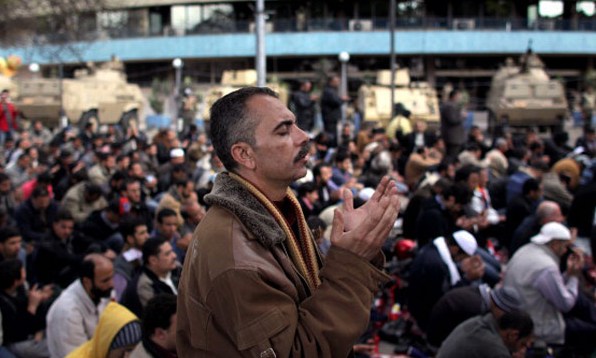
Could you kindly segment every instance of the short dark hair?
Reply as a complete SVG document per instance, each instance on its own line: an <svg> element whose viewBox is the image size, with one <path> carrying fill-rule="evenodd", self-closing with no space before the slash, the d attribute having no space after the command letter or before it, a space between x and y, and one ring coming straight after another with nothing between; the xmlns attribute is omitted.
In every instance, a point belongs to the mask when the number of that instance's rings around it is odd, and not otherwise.
<svg viewBox="0 0 596 358"><path fill-rule="evenodd" d="M167 217L176 216L178 216L176 212L172 209L168 208L163 208L157 213L156 218L156 219L159 224L163 223L163 219Z"/></svg>
<svg viewBox="0 0 596 358"><path fill-rule="evenodd" d="M479 174L481 170L480 168L472 164L467 164L458 169L455 174L455 182L467 182L471 174L475 174L473 173Z"/></svg>
<svg viewBox="0 0 596 358"><path fill-rule="evenodd" d="M50 195L48 190L47 187L41 186L36 186L32 192L31 197L33 198L46 197Z"/></svg>
<svg viewBox="0 0 596 358"><path fill-rule="evenodd" d="M71 212L66 209L60 209L56 214L56 215L53 220L53 223L56 223L62 221L75 221L74 217L71 213Z"/></svg>
<svg viewBox="0 0 596 358"><path fill-rule="evenodd" d="M177 304L177 299L175 295L164 293L156 295L148 301L143 313L142 327L143 329L143 335L146 339L150 339L151 335L155 333L155 329L160 328L167 330L171 324L171 317L176 314Z"/></svg>
<svg viewBox="0 0 596 358"><path fill-rule="evenodd" d="M21 279L21 271L23 267L22 262L18 259L8 259L0 262L0 290L5 290L11 287L15 282L17 280Z"/></svg>
<svg viewBox="0 0 596 358"><path fill-rule="evenodd" d="M159 254L161 246L168 242L162 238L149 238L143 245L142 250L142 254L143 264L146 265L149 263L149 258L152 256L156 256Z"/></svg>
<svg viewBox="0 0 596 358"><path fill-rule="evenodd" d="M313 192L317 190L317 187L315 183L311 181L307 181L309 182L302 183L297 189L298 197L301 197L309 193Z"/></svg>
<svg viewBox="0 0 596 358"><path fill-rule="evenodd" d="M6 173L2 172L0 174L0 182L4 182L5 181L10 180L10 178Z"/></svg>
<svg viewBox="0 0 596 358"><path fill-rule="evenodd" d="M21 236L21 234L18 228L11 226L7 226L0 229L0 243L4 243L9 239L14 237Z"/></svg>
<svg viewBox="0 0 596 358"><path fill-rule="evenodd" d="M458 89L455 89L451 90L449 94L449 98L450 100L456 97L460 92Z"/></svg>
<svg viewBox="0 0 596 358"><path fill-rule="evenodd" d="M86 182L84 185L84 192L88 195L102 195L103 193L101 186L98 185L91 182Z"/></svg>
<svg viewBox="0 0 596 358"><path fill-rule="evenodd" d="M540 186L540 182L534 178L529 178L523 183L522 188L522 194L525 196L529 194L530 192L539 190Z"/></svg>
<svg viewBox="0 0 596 358"><path fill-rule="evenodd" d="M320 176L321 174L321 170L323 167L327 167L327 168L331 167L331 165L327 163L323 163L323 162L316 165L315 166L312 171L313 173L313 177L315 178Z"/></svg>
<svg viewBox="0 0 596 358"><path fill-rule="evenodd" d="M191 180L187 178L184 178L180 179L176 179L173 183L174 186L177 187L186 187Z"/></svg>
<svg viewBox="0 0 596 358"><path fill-rule="evenodd" d="M534 326L533 321L529 314L525 312L521 311L514 311L510 312L506 312L499 318L497 322L500 330L513 329L519 331L519 338L523 338L529 336L533 331Z"/></svg>
<svg viewBox="0 0 596 358"><path fill-rule="evenodd" d="M37 185L41 183L51 184L53 179L53 176L51 172L49 171L44 171L38 175L36 179Z"/></svg>
<svg viewBox="0 0 596 358"><path fill-rule="evenodd" d="M139 218L131 215L127 215L121 220L120 225L120 231L125 241L128 236L134 236L137 227L142 226L146 226L146 222Z"/></svg>
<svg viewBox="0 0 596 358"><path fill-rule="evenodd" d="M232 158L231 149L233 145L239 142L245 142L251 145L255 144L254 134L257 122L251 115L247 109L246 103L253 97L258 95L269 96L278 98L277 94L269 88L263 87L246 87L233 92L221 98L214 103L210 111L210 136L215 152L222 162L226 169L232 171L237 167L237 162Z"/></svg>
<svg viewBox="0 0 596 358"><path fill-rule="evenodd" d="M453 184L445 188L442 193L442 197L447 199L454 196L456 203L460 204L465 205L469 203L472 197L472 193L470 189L466 185L461 183L456 183L458 184Z"/></svg>

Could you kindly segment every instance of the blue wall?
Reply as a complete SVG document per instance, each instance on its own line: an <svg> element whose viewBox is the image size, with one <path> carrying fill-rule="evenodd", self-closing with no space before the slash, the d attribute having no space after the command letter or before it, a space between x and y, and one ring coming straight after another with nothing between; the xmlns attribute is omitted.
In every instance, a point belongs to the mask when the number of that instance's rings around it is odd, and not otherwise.
<svg viewBox="0 0 596 358"><path fill-rule="evenodd" d="M507 32L503 31L397 31L395 38L396 51L398 55L434 55L469 54L518 54L526 50L528 40L532 40L534 51L540 54L589 56L596 55L596 32L524 31ZM223 34L221 35L198 35L178 37L162 37L127 39L100 41L80 46L84 61L106 61L114 54L126 61L153 60L179 58L216 58L253 57L255 52L255 34ZM309 32L305 33L269 33L266 38L266 51L269 56L337 55L340 51L346 51L353 55L386 55L389 51L389 34L385 32ZM37 62L41 64L56 62L47 59L35 48L1 48L0 56L11 54L21 55L24 63ZM64 55L63 62L68 63L81 61L73 56Z"/></svg>

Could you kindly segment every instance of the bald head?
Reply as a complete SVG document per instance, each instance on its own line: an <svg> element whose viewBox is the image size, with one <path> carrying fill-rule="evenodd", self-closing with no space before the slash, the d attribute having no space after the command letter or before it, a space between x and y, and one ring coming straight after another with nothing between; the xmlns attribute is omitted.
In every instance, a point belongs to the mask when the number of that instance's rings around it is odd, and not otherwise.
<svg viewBox="0 0 596 358"><path fill-rule="evenodd" d="M113 265L110 259L103 255L98 253L93 253L86 255L83 260L83 262L93 262L94 266L98 267L105 266L109 266Z"/></svg>
<svg viewBox="0 0 596 358"><path fill-rule="evenodd" d="M537 217L540 223L543 225L550 222L557 222L561 223L564 219L560 207L556 202L552 201L542 201L538 206L536 212Z"/></svg>

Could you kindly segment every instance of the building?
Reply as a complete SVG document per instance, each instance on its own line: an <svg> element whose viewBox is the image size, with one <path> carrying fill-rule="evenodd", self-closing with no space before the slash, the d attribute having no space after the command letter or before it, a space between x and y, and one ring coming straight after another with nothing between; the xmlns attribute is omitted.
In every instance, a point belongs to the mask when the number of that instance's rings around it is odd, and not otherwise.
<svg viewBox="0 0 596 358"><path fill-rule="evenodd" d="M541 55L550 74L567 80L567 86L580 88L583 72L593 67L596 54L596 21L593 1L492 0L472 1L407 0L397 2L395 45L398 63L409 68L414 77L423 78L440 88L447 82L460 83L482 97L492 75L508 56L520 56L530 43L534 51ZM169 0L106 0L105 10L76 14L76 33L88 41L77 43L77 53L59 50L61 40L46 34L28 34L24 36L44 37L44 46L28 45L0 49L0 55L19 54L26 63L39 62L47 75L58 62L63 62L68 73L86 61L105 61L115 54L124 62L129 80L148 85L154 76L173 77L172 60L179 57L184 61L183 76L198 82L216 83L225 69L254 68L255 58L254 10L255 1ZM337 56L342 50L350 53L349 76L357 82L373 76L375 70L389 68L389 0L355 1L351 0L306 1L279 0L265 2L267 17L266 53L268 74L289 81L307 76L315 79L319 72L338 70ZM55 22L51 32L60 33L61 25L71 21ZM61 54L53 57L46 53Z"/></svg>

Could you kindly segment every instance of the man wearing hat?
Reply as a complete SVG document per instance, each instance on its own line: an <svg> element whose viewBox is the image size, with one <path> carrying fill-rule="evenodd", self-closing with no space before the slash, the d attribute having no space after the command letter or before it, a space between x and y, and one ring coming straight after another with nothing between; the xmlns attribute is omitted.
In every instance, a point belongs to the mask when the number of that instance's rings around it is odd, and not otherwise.
<svg viewBox="0 0 596 358"><path fill-rule="evenodd" d="M567 260L567 270L562 274L559 269L560 259L568 251L572 241L570 230L562 224L555 222L551 222L542 226L539 234L531 238L531 242L523 246L517 251L509 262L504 281L504 286L515 288L520 294L522 302L522 309L530 314L535 324L535 334L537 338L549 344L561 344L565 343L566 322L562 314L570 311L576 303L578 296L578 277L584 264L582 254L573 251Z"/></svg>
<svg viewBox="0 0 596 358"><path fill-rule="evenodd" d="M437 348L459 324L472 317L489 313L497 320L506 312L513 312L519 310L521 305L519 294L513 287L500 287L492 290L487 284L482 284L478 286L468 286L455 288L446 293L434 306L431 312L429 321L432 322L427 332L427 341Z"/></svg>
<svg viewBox="0 0 596 358"><path fill-rule="evenodd" d="M428 328L430 312L437 301L449 290L454 287L464 286L482 277L484 273L484 264L481 258L473 255L477 248L477 242L473 235L464 230L460 230L444 237L438 237L424 246L414 260L411 267L408 292L409 300L408 304L411 312L420 328L426 332Z"/></svg>

